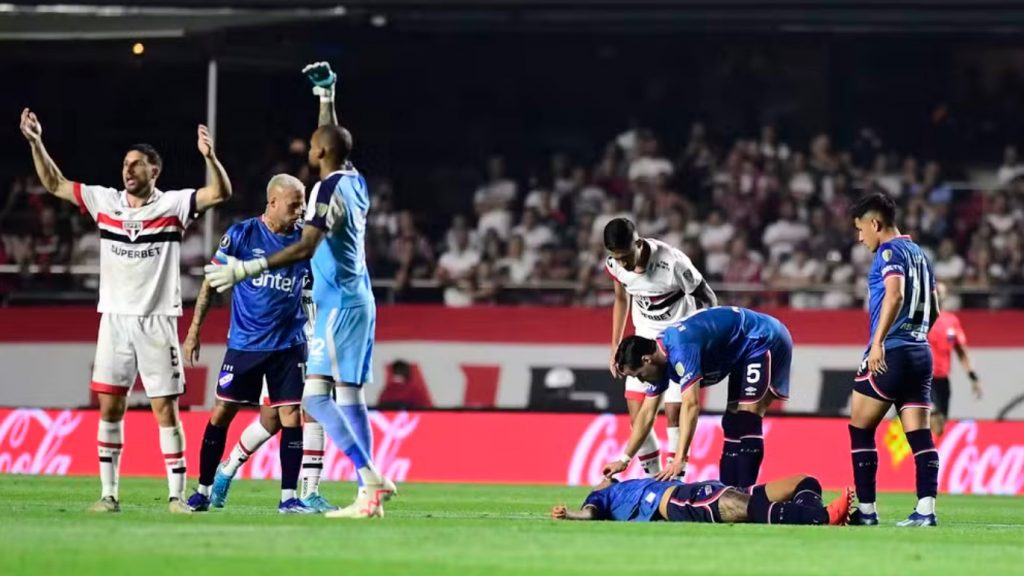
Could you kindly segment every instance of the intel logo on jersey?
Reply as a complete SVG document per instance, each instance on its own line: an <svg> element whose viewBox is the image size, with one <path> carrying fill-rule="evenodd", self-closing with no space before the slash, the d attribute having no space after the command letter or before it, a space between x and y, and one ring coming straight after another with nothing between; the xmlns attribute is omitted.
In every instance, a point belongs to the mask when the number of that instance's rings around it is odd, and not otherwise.
<svg viewBox="0 0 1024 576"><path fill-rule="evenodd" d="M283 275L279 273L273 275L268 272L265 272L259 276L252 279L252 283L255 287L262 288L266 287L290 293L293 289L295 284L295 278Z"/></svg>

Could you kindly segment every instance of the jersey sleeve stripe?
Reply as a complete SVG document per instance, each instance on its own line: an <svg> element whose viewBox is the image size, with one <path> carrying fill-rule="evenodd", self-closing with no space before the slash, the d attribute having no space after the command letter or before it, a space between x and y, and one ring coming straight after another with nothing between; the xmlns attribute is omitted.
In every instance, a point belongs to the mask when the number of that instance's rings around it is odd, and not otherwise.
<svg viewBox="0 0 1024 576"><path fill-rule="evenodd" d="M79 209L82 214L87 214L88 210L86 206L82 192L82 184L79 182L73 182L73 193L77 203Z"/></svg>
<svg viewBox="0 0 1024 576"><path fill-rule="evenodd" d="M883 275L883 280L891 276L896 276L903 277L906 275L902 272L893 270L890 270Z"/></svg>

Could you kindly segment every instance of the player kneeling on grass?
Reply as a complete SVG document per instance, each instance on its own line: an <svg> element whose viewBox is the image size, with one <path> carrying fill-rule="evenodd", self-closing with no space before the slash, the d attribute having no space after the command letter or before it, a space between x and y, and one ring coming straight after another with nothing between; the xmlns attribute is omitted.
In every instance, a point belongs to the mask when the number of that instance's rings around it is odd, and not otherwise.
<svg viewBox="0 0 1024 576"><path fill-rule="evenodd" d="M644 522L662 521L679 522L780 524L803 525L846 525L853 502L852 490L847 488L827 506L823 505L821 484L812 476L794 476L752 487L749 491L728 486L717 481L688 483L650 479L626 480L606 479L588 495L579 511L569 511L565 505L555 505L551 511L552 518L558 520L602 520Z"/></svg>

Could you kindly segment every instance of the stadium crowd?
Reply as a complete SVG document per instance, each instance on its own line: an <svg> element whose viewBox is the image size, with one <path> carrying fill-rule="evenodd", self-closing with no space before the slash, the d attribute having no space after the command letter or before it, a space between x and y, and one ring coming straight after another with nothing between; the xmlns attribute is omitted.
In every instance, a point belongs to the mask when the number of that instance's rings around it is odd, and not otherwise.
<svg viewBox="0 0 1024 576"><path fill-rule="evenodd" d="M1022 305L1021 295L1008 288L1024 286L1024 166L1015 147L1007 146L1001 167L976 177L971 185L950 186L938 162L892 153L873 130L863 130L847 148L839 150L827 134L816 135L805 147L781 141L774 126L764 126L757 137L737 139L725 147L713 139L704 125L695 122L681 150L664 150L652 130L629 129L606 144L596 161L554 153L546 169L513 173L500 155L488 158L476 190L454 191L466 195L466 210L441 223L438 215L404 210L388 179L368 173L374 203L368 225L367 260L375 279L391 286L390 297L397 301L422 300L422 292L413 287L437 281L442 301L449 306L513 303L601 305L611 301L610 280L604 272L601 233L608 220L623 215L635 220L640 233L682 248L731 304L838 308L862 305L870 254L858 243L846 211L850 201L867 189L883 189L896 198L901 209L900 226L930 252L936 277L963 292L951 305L998 308ZM0 264L39 265L42 274L0 274L0 295L17 290L96 290L96 277L45 273L54 264L98 265L99 235L89 219L47 196L33 176L13 180L0 207ZM309 182L304 141L295 140L263 166L227 167L250 190L260 190L269 173L290 172ZM262 196L248 194L233 202L220 217L220 226L261 211ZM197 225L182 245L182 267L201 266L208 257ZM194 297L200 282L197 276L183 283L184 297Z"/></svg>

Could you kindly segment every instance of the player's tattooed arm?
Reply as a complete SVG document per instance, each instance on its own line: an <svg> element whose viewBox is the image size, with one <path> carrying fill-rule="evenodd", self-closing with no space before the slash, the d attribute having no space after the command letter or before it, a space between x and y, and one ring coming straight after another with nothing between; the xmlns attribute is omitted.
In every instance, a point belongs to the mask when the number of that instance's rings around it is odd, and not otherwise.
<svg viewBox="0 0 1024 576"><path fill-rule="evenodd" d="M332 99L328 101L321 100L319 104L318 126L334 125L338 125L338 120L334 101Z"/></svg>
<svg viewBox="0 0 1024 576"><path fill-rule="evenodd" d="M30 144L33 159L33 163L40 181L47 191L62 199L77 204L74 193L74 184L63 176L62 172L48 153L42 141L42 126L35 113L26 107L22 112L21 117L20 128L23 135Z"/></svg>
<svg viewBox="0 0 1024 576"><path fill-rule="evenodd" d="M710 308L718 305L718 301L717 296L706 280L703 280L692 293L696 301L700 303L703 308Z"/></svg>
<svg viewBox="0 0 1024 576"><path fill-rule="evenodd" d="M208 313L215 292L209 282L210 281L204 279L196 299L192 320L185 339L184 346L184 354L186 361L190 366L194 366L199 359L201 345L200 334L201 327Z"/></svg>

